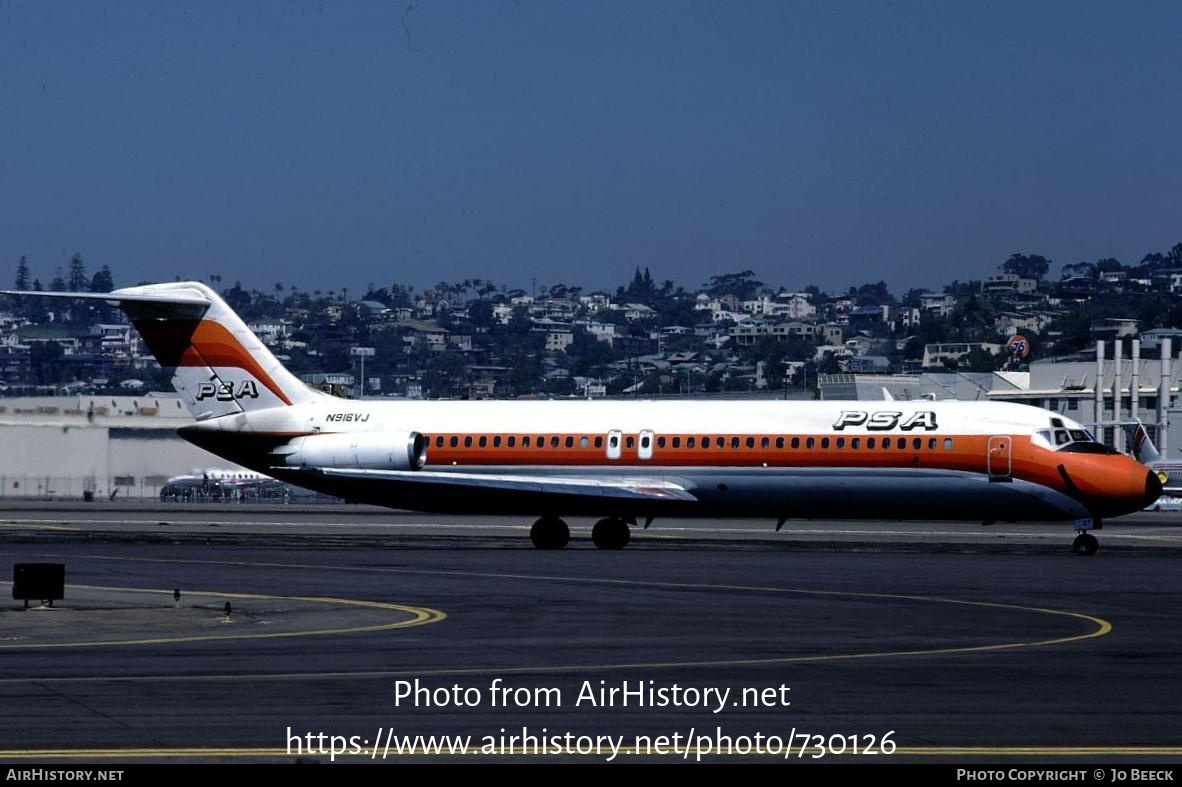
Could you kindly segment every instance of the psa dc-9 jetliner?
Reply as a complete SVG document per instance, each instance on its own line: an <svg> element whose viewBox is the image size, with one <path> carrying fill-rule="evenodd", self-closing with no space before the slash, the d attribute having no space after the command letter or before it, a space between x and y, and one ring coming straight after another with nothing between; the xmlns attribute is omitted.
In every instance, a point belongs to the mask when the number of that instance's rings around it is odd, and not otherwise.
<svg viewBox="0 0 1182 787"><path fill-rule="evenodd" d="M663 517L768 518L779 529L788 518L835 518L1072 521L1078 533L1072 549L1079 554L1094 554L1100 519L1137 511L1159 497L1162 483L1143 465L1096 442L1080 424L1056 414L1024 405L994 402L822 401L818 402L418 401L384 402L345 400L311 389L286 370L213 290L197 282L134 286L107 294L13 293L102 299L124 309L160 364L173 372L173 382L196 421L179 432L194 444L254 470L348 500L416 510L467 514L514 513L537 517L529 535L538 548L563 548L570 536L562 516L600 516L591 537L600 548L621 548L630 540L630 525Z"/></svg>

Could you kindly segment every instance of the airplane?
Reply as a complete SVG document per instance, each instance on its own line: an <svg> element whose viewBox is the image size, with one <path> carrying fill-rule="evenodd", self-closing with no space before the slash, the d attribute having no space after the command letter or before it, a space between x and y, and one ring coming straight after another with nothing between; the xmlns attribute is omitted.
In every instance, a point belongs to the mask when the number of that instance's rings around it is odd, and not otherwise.
<svg viewBox="0 0 1182 787"><path fill-rule="evenodd" d="M161 489L160 494L161 501L213 498L225 500L241 500L250 497L283 497L287 489L286 485L264 474L255 471L218 468L194 469L191 473L169 477Z"/></svg>
<svg viewBox="0 0 1182 787"><path fill-rule="evenodd" d="M438 513L526 515L537 518L529 531L533 545L544 550L566 547L571 534L563 516L598 516L591 540L602 549L623 549L640 521L646 529L657 518L765 518L779 531L789 518L1074 522L1076 555L1094 555L1102 519L1138 511L1162 493L1159 476L1135 460L1097 442L1079 423L1056 413L1015 403L942 401L368 401L337 398L307 386L287 370L212 289L197 281L132 286L108 293L6 292L15 295L102 300L123 309L171 380L195 420L177 431L183 438L230 461L287 482L355 502Z"/></svg>

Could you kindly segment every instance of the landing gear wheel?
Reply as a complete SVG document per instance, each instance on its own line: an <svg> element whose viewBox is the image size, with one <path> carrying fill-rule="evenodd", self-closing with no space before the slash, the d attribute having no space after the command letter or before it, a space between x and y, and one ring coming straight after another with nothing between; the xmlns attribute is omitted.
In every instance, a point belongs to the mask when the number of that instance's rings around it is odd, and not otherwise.
<svg viewBox="0 0 1182 787"><path fill-rule="evenodd" d="M630 530L628 524L619 518L608 518L598 521L594 526L592 532L592 540L599 549L612 549L616 550L624 548L630 540Z"/></svg>
<svg viewBox="0 0 1182 787"><path fill-rule="evenodd" d="M563 549L567 544L570 537L569 527L563 520L557 517L542 517L535 522L531 528L530 538L534 546L539 549Z"/></svg>
<svg viewBox="0 0 1182 787"><path fill-rule="evenodd" d="M1091 556L1098 550L1098 540L1088 532L1082 532L1073 540L1072 553L1082 556Z"/></svg>

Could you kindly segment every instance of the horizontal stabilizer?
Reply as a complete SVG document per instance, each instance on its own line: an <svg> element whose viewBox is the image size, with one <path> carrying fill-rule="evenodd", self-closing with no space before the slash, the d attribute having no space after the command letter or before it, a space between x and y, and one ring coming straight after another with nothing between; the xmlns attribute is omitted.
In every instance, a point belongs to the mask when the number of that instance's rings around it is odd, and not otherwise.
<svg viewBox="0 0 1182 787"><path fill-rule="evenodd" d="M18 296L30 296L104 301L112 306L120 306L125 303L132 304L144 303L149 304L206 307L211 306L211 301L196 292L177 291L153 293L122 293L118 290L108 293L92 293L49 291L34 291L0 290L0 294Z"/></svg>

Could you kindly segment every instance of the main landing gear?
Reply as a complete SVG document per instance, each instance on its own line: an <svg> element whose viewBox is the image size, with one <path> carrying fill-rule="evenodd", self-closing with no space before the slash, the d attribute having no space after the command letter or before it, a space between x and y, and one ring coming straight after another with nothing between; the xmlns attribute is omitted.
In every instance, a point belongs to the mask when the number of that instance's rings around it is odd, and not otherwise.
<svg viewBox="0 0 1182 787"><path fill-rule="evenodd" d="M592 539L597 548L617 550L624 548L630 540L630 530L628 525L624 520L612 517L599 520L594 526L592 532Z"/></svg>
<svg viewBox="0 0 1182 787"><path fill-rule="evenodd" d="M566 523L557 516L548 515L540 518L531 527L530 538L534 546L539 549L563 549L570 540L570 530ZM624 548L630 540L630 529L628 524L623 518L609 517L598 521L594 526L592 532L592 541L598 548L616 550Z"/></svg>
<svg viewBox="0 0 1182 787"><path fill-rule="evenodd" d="M544 516L535 522L530 531L530 537L534 546L539 549L561 549L567 545L570 537L569 527L562 519L555 516Z"/></svg>
<svg viewBox="0 0 1182 787"><path fill-rule="evenodd" d="M1076 521L1075 526L1077 533L1072 545L1072 552L1077 555L1084 556L1090 556L1095 554L1098 548L1098 540L1088 531L1102 528L1102 522L1098 519L1082 519Z"/></svg>

